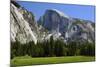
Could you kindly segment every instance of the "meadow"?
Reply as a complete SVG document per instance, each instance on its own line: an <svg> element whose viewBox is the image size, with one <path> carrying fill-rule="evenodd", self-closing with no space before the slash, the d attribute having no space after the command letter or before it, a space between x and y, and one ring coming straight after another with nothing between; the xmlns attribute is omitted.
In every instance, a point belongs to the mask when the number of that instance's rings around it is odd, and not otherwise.
<svg viewBox="0 0 100 67"><path fill-rule="evenodd" d="M15 66L22 66L35 65L39 65L48 64L52 64L65 63L73 63L76 62L74 63L79 62L86 62L95 61L95 57L93 56L70 56L64 57L66 56L62 57L39 57L35 58L37 57L33 58L29 56L23 56L21 57L16 57L11 60L11 65L12 67Z"/></svg>

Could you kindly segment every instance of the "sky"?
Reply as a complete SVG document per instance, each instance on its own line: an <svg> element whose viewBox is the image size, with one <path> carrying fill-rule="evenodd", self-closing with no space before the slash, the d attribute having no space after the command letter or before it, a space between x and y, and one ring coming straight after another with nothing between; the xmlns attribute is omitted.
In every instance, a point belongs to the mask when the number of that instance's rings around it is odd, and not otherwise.
<svg viewBox="0 0 100 67"><path fill-rule="evenodd" d="M34 19L38 20L40 17L41 16L44 14L47 9L56 9L62 12L66 15L71 17L78 18L86 20L91 20L89 21L95 22L95 6L87 5L81 5L69 4L65 4L51 3L36 2L19 1L18 2L19 4L26 9L34 14L36 18Z"/></svg>

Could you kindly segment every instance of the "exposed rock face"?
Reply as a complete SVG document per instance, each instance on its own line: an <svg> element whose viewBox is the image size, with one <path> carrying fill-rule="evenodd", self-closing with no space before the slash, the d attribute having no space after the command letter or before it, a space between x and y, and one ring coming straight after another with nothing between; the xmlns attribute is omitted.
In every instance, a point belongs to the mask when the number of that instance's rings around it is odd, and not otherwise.
<svg viewBox="0 0 100 67"><path fill-rule="evenodd" d="M86 41L93 42L94 44L95 38L95 24L93 22L85 20L77 19L78 18L73 18L69 16L67 16L63 13L55 9L46 10L45 14L39 18L38 23L34 18L35 16L30 12L26 10L26 9L22 7L17 3L14 1L12 1L11 4L11 23L10 21L11 25L11 41L14 42L17 40L18 41L23 44L28 42L33 41L36 43L38 42L36 41L41 41L45 40L50 39L51 35L52 37L53 35L54 39L61 39L65 41L63 42L77 41L81 41L79 42Z"/></svg>
<svg viewBox="0 0 100 67"><path fill-rule="evenodd" d="M36 34L37 30L37 26L36 22L34 18L34 16L32 16L32 14L26 10L24 8L20 7L20 5L13 1L12 0L11 7L11 23L10 21L11 25L11 41L16 41L17 40L22 43L26 43L30 41L34 41L36 44L37 40L37 34L36 36L37 32Z"/></svg>
<svg viewBox="0 0 100 67"><path fill-rule="evenodd" d="M79 19L75 18L74 18L67 16L61 12L57 10L53 9L51 10L47 10L44 15L40 18L38 22L40 23L38 24L40 24L51 32L51 33L54 37L54 31L57 37L58 36L59 36L58 39L60 37L64 39L66 41L74 41L72 40L76 41L74 40L79 41L86 41L93 42L95 38L94 34L95 35L94 31L95 32L93 25L95 23L88 21ZM60 35L59 34L60 32Z"/></svg>

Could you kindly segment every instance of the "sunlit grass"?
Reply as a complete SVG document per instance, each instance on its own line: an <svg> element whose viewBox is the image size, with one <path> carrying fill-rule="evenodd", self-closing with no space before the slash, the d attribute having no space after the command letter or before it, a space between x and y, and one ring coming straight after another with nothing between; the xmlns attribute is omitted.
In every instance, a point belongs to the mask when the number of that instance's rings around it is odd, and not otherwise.
<svg viewBox="0 0 100 67"><path fill-rule="evenodd" d="M34 65L47 64L52 64L63 63L67 63L80 62L84 62L95 61L95 57L85 56L69 56L65 57L42 57L38 58L24 57L17 57L11 60L11 65L18 66L23 66L30 65Z"/></svg>

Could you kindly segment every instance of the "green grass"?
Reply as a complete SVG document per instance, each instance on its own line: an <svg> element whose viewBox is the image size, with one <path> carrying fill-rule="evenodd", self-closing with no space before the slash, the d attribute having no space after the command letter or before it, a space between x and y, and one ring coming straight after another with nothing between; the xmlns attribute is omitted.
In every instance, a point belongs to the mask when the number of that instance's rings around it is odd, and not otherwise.
<svg viewBox="0 0 100 67"><path fill-rule="evenodd" d="M74 62L72 63L77 62L84 62L95 61L95 57L85 56L68 56L66 57L44 57L38 58L24 57L17 57L11 60L11 65L14 66L12 65L17 66L21 66L34 65L47 64L52 64L65 63L70 63Z"/></svg>

